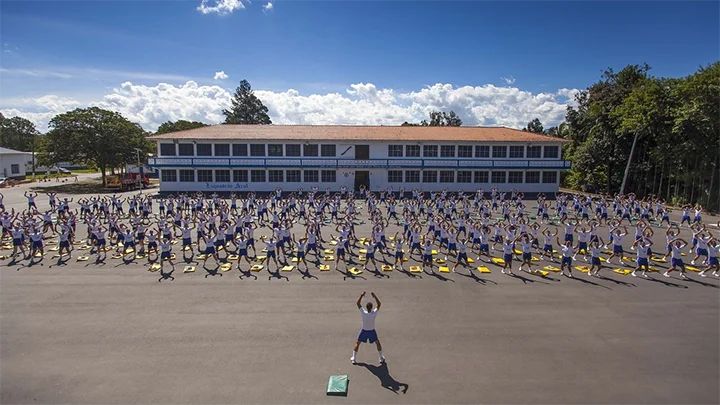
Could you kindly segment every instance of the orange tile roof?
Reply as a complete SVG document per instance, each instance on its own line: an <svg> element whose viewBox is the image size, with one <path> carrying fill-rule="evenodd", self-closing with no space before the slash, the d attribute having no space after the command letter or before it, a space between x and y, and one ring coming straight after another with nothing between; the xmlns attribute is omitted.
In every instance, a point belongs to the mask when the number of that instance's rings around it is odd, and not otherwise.
<svg viewBox="0 0 720 405"><path fill-rule="evenodd" d="M360 126L324 125L228 125L223 124L151 136L151 140L252 140L279 141L292 140L303 141L307 140L322 141L443 141L506 142L547 142L564 143L566 140L504 127L436 127L404 126Z"/></svg>

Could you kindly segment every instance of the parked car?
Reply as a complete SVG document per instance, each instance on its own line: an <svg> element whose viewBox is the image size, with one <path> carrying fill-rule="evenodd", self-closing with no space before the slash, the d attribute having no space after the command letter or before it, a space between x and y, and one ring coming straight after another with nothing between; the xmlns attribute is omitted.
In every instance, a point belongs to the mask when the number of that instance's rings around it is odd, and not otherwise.
<svg viewBox="0 0 720 405"><path fill-rule="evenodd" d="M67 169L63 168L58 168L58 172L61 174L71 174L71 171Z"/></svg>
<svg viewBox="0 0 720 405"><path fill-rule="evenodd" d="M4 187L8 185L8 179L4 177L0 177L0 187Z"/></svg>

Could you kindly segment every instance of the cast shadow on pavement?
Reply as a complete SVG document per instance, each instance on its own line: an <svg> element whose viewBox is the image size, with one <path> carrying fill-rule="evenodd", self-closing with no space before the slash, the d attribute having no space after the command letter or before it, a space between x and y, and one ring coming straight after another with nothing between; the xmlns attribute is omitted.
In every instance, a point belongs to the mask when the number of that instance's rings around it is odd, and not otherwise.
<svg viewBox="0 0 720 405"><path fill-rule="evenodd" d="M400 391L404 394L408 392L409 384L396 381L390 374L388 369L387 362L383 362L380 366L364 363L358 363L355 365L364 367L367 369L379 379L382 387L388 389L398 395Z"/></svg>

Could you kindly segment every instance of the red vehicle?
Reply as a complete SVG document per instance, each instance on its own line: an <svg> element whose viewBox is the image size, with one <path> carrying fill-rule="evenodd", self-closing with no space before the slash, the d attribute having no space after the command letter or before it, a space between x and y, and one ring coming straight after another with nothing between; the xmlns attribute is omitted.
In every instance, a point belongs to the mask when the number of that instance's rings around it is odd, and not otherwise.
<svg viewBox="0 0 720 405"><path fill-rule="evenodd" d="M127 173L121 176L106 176L106 187L109 188L119 189L123 191L136 189L140 188L138 180L140 175L137 173ZM143 188L147 188L150 182L149 178L143 174L141 180Z"/></svg>

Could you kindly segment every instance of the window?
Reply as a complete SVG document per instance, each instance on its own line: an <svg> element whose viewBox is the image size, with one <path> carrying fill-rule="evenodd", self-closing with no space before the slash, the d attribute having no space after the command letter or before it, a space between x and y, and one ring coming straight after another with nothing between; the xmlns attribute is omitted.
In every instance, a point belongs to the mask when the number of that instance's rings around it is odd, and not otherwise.
<svg viewBox="0 0 720 405"><path fill-rule="evenodd" d="M403 172L400 170L389 170L388 173L388 182L391 183L401 183L403 180Z"/></svg>
<svg viewBox="0 0 720 405"><path fill-rule="evenodd" d="M191 143L182 143L178 144L178 156L194 156L194 145Z"/></svg>
<svg viewBox="0 0 720 405"><path fill-rule="evenodd" d="M485 171L475 171L474 174L474 183L489 183L489 172Z"/></svg>
<svg viewBox="0 0 720 405"><path fill-rule="evenodd" d="M182 182L195 182L195 171L193 170L180 169L179 172L179 181Z"/></svg>
<svg viewBox="0 0 720 405"><path fill-rule="evenodd" d="M213 171L208 169L201 169L197 171L197 181L200 182L213 182Z"/></svg>
<svg viewBox="0 0 720 405"><path fill-rule="evenodd" d="M304 179L303 181L307 183L315 183L319 182L319 174L318 170L304 170L304 171L303 175Z"/></svg>
<svg viewBox="0 0 720 405"><path fill-rule="evenodd" d="M441 157L455 157L455 145L442 145L441 148Z"/></svg>
<svg viewBox="0 0 720 405"><path fill-rule="evenodd" d="M423 171L423 183L436 183L437 181L437 172L435 171Z"/></svg>
<svg viewBox="0 0 720 405"><path fill-rule="evenodd" d="M233 181L236 182L248 182L248 170L233 170Z"/></svg>
<svg viewBox="0 0 720 405"><path fill-rule="evenodd" d="M286 144L285 147L285 156L296 157L302 156L301 155L301 151L300 144Z"/></svg>
<svg viewBox="0 0 720 405"><path fill-rule="evenodd" d="M436 145L424 145L423 148L423 157L437 157L438 155L438 146Z"/></svg>
<svg viewBox="0 0 720 405"><path fill-rule="evenodd" d="M215 149L215 156L230 156L230 145L228 144L216 144L214 145Z"/></svg>
<svg viewBox="0 0 720 405"><path fill-rule="evenodd" d="M525 173L525 183L540 183L540 172L538 171L529 171Z"/></svg>
<svg viewBox="0 0 720 405"><path fill-rule="evenodd" d="M268 146L268 156L275 156L275 157L279 156L283 156L283 145L281 144L271 144L269 145Z"/></svg>
<svg viewBox="0 0 720 405"><path fill-rule="evenodd" d="M405 182L410 183L419 183L420 181L420 171L416 170L409 170L405 171Z"/></svg>
<svg viewBox="0 0 720 405"><path fill-rule="evenodd" d="M301 177L301 170L287 170L286 173L286 182L293 182L298 183L302 182Z"/></svg>
<svg viewBox="0 0 720 405"><path fill-rule="evenodd" d="M309 157L314 157L318 156L318 145L314 144L308 144L304 145L304 156Z"/></svg>
<svg viewBox="0 0 720 405"><path fill-rule="evenodd" d="M11 164L11 174L19 174L20 170L19 169L19 164Z"/></svg>
<svg viewBox="0 0 720 405"><path fill-rule="evenodd" d="M420 146L418 145L406 145L405 148L405 157L420 157Z"/></svg>
<svg viewBox="0 0 720 405"><path fill-rule="evenodd" d="M458 148L458 157L461 158L472 158L473 156L473 147L470 145L459 145Z"/></svg>
<svg viewBox="0 0 720 405"><path fill-rule="evenodd" d="M250 144L250 156L256 157L265 156L265 144Z"/></svg>
<svg viewBox="0 0 720 405"><path fill-rule="evenodd" d="M460 183L471 183L472 181L472 172L470 171L458 171L457 174L457 182Z"/></svg>
<svg viewBox="0 0 720 405"><path fill-rule="evenodd" d="M266 180L266 174L265 170L251 170L251 182L265 182Z"/></svg>
<svg viewBox="0 0 720 405"><path fill-rule="evenodd" d="M507 147L505 146L493 146L492 149L492 157L495 158L506 158L507 156Z"/></svg>
<svg viewBox="0 0 720 405"><path fill-rule="evenodd" d="M248 151L247 144L233 144L232 147L232 155L235 156L248 156Z"/></svg>
<svg viewBox="0 0 720 405"><path fill-rule="evenodd" d="M524 146L510 146L509 157L512 158L524 158Z"/></svg>
<svg viewBox="0 0 720 405"><path fill-rule="evenodd" d="M174 143L161 143L160 146L160 156L176 156L176 147Z"/></svg>
<svg viewBox="0 0 720 405"><path fill-rule="evenodd" d="M403 145L388 145L388 157L403 157Z"/></svg>
<svg viewBox="0 0 720 405"><path fill-rule="evenodd" d="M441 170L440 173L440 182L443 183L453 183L455 179L454 178L454 171L452 170Z"/></svg>
<svg viewBox="0 0 720 405"><path fill-rule="evenodd" d="M197 156L212 156L212 144L206 143L202 143L204 144L197 144L196 147L196 152Z"/></svg>
<svg viewBox="0 0 720 405"><path fill-rule="evenodd" d="M540 146L528 146L527 149L527 158L541 158L541 151L542 147Z"/></svg>
<svg viewBox="0 0 720 405"><path fill-rule="evenodd" d="M268 171L269 175L269 182L273 183L284 182L284 174L283 170L270 170Z"/></svg>
<svg viewBox="0 0 720 405"><path fill-rule="evenodd" d="M321 173L322 178L322 182L327 183L332 183L336 182L336 171L334 170L322 170Z"/></svg>
<svg viewBox="0 0 720 405"><path fill-rule="evenodd" d="M496 171L492 172L492 183L506 183L506 172L502 171Z"/></svg>
<svg viewBox="0 0 720 405"><path fill-rule="evenodd" d="M512 171L508 172L508 183L523 183L523 172L519 171Z"/></svg>
<svg viewBox="0 0 720 405"><path fill-rule="evenodd" d="M478 158L489 158L490 156L490 147L486 145L477 145L479 146L475 146L475 157Z"/></svg>
<svg viewBox="0 0 720 405"><path fill-rule="evenodd" d="M544 158L558 158L558 146L545 146L544 149Z"/></svg>
<svg viewBox="0 0 720 405"><path fill-rule="evenodd" d="M231 181L230 176L230 170L224 169L217 169L219 170L215 170L215 181L218 182L229 182Z"/></svg>
<svg viewBox="0 0 720 405"><path fill-rule="evenodd" d="M557 181L557 172L553 171L544 171L542 177L542 183L550 184L558 182Z"/></svg>
<svg viewBox="0 0 720 405"><path fill-rule="evenodd" d="M166 182L177 182L177 171L173 169L164 169L162 170L161 171L161 181Z"/></svg>
<svg viewBox="0 0 720 405"><path fill-rule="evenodd" d="M321 145L321 156L326 157L335 157L336 155L336 145L332 144L328 145Z"/></svg>

